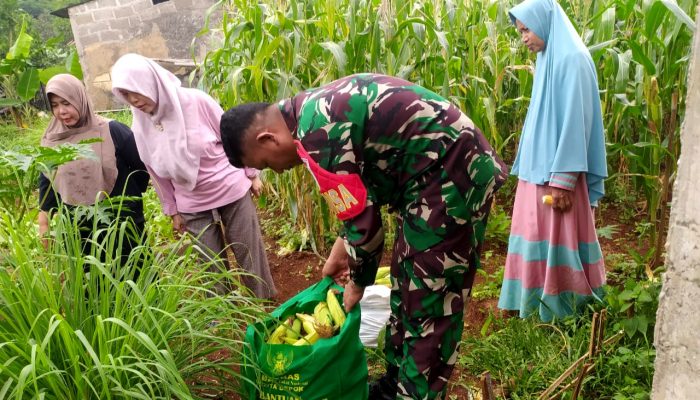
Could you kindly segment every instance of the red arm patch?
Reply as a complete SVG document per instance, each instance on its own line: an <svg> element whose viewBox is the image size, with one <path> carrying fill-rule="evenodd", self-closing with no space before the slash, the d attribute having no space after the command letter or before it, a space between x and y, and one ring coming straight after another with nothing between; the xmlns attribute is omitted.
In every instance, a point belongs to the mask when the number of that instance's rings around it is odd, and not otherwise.
<svg viewBox="0 0 700 400"><path fill-rule="evenodd" d="M366 205L367 191L359 175L355 174L340 175L329 172L320 167L309 155L298 140L296 140L297 152L302 160L316 180L321 194L326 200L329 206L339 219L344 220L350 219L356 217L364 210Z"/></svg>

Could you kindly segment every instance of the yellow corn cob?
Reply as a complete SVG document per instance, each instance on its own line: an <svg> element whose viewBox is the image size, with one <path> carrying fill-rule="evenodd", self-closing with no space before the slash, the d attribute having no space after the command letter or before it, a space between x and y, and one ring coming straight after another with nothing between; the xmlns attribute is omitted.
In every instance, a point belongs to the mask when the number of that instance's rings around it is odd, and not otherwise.
<svg viewBox="0 0 700 400"><path fill-rule="evenodd" d="M306 336L312 333L316 333L315 324L308 321L302 321L302 326Z"/></svg>
<svg viewBox="0 0 700 400"><path fill-rule="evenodd" d="M388 276L390 272L390 267L384 266L386 267L379 267L377 270L376 276L375 277L375 281L378 280L379 280Z"/></svg>
<svg viewBox="0 0 700 400"><path fill-rule="evenodd" d="M300 333L295 332L292 328L287 328L286 331L285 338L290 338L296 340L301 337Z"/></svg>
<svg viewBox="0 0 700 400"><path fill-rule="evenodd" d="M334 326L334 322L330 313L326 302L322 301L315 306L314 312L314 316L317 322L314 326L320 338L327 338L332 337L335 332Z"/></svg>
<svg viewBox="0 0 700 400"><path fill-rule="evenodd" d="M297 319L294 317L291 317L287 318L284 324L286 329L285 334L284 336L288 338L298 339L300 336L300 334L294 330L294 323ZM299 326L300 328L300 324L299 322Z"/></svg>
<svg viewBox="0 0 700 400"><path fill-rule="evenodd" d="M299 318L294 318L294 320L292 324L292 331L296 333L299 337L301 334L301 320L297 319Z"/></svg>
<svg viewBox="0 0 700 400"><path fill-rule="evenodd" d="M327 293L327 297L326 301L328 309L337 328L341 328L345 321L346 317L345 313L336 297L335 290L330 288Z"/></svg>
<svg viewBox="0 0 700 400"><path fill-rule="evenodd" d="M269 344L280 344L282 343L282 339L285 335L286 331L286 327L283 322L282 324L279 324L270 336L271 337L267 340Z"/></svg>
<svg viewBox="0 0 700 400"><path fill-rule="evenodd" d="M375 285L384 285L390 287L391 287L391 282L389 278L390 277L384 277L386 278L379 279L374 282Z"/></svg>
<svg viewBox="0 0 700 400"><path fill-rule="evenodd" d="M283 340L284 343L293 345L300 339L299 337L295 338L293 338L286 336L288 337L284 337Z"/></svg>
<svg viewBox="0 0 700 400"><path fill-rule="evenodd" d="M318 325L327 325L329 326L333 324L332 316L331 316L326 302L322 301L315 306L314 313L314 317L316 320Z"/></svg>
<svg viewBox="0 0 700 400"><path fill-rule="evenodd" d="M297 342L293 343L294 346L307 345L314 344L319 338L318 333L314 331L314 332L310 333L296 341Z"/></svg>
<svg viewBox="0 0 700 400"><path fill-rule="evenodd" d="M308 314L302 313L296 313L296 317L302 322L302 326L303 326L303 322L306 321L311 323L314 324L316 323L316 319L312 316Z"/></svg>
<svg viewBox="0 0 700 400"><path fill-rule="evenodd" d="M307 335L317 332L316 331L314 327L316 323L316 322L315 318L307 314L299 313L295 314L301 321L302 326L306 336Z"/></svg>

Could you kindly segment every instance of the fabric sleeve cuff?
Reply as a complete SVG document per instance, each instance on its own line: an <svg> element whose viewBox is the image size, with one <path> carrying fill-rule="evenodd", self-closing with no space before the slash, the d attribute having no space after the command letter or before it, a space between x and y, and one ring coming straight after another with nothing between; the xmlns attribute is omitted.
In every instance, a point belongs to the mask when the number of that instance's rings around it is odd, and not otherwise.
<svg viewBox="0 0 700 400"><path fill-rule="evenodd" d="M171 216L177 214L177 208L176 204L172 203L163 203L162 206L162 210L165 215Z"/></svg>
<svg viewBox="0 0 700 400"><path fill-rule="evenodd" d="M549 186L570 191L573 191L575 188L579 173L557 172L559 173L552 173L550 177Z"/></svg>
<svg viewBox="0 0 700 400"><path fill-rule="evenodd" d="M375 281L377 266L373 268L369 268L369 266L365 266L362 271L363 272L355 271L351 270L350 275L353 282L358 286L365 287L373 285Z"/></svg>
<svg viewBox="0 0 700 400"><path fill-rule="evenodd" d="M379 263L379 258L377 258L370 256L360 259L353 259L351 255L350 262L350 278L356 285L364 287L369 286L374 284Z"/></svg>
<svg viewBox="0 0 700 400"><path fill-rule="evenodd" d="M246 176L250 179L253 179L259 176L260 172L259 170L252 168L245 167L245 172Z"/></svg>

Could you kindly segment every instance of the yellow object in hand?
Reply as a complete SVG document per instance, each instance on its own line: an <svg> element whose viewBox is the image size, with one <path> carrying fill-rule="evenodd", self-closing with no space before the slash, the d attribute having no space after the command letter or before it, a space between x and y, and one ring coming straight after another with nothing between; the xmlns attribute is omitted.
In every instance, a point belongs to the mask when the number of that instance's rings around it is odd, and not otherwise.
<svg viewBox="0 0 700 400"><path fill-rule="evenodd" d="M542 197L542 203L546 205L550 205L550 207L553 203L553 197L550 195L545 195L543 196Z"/></svg>

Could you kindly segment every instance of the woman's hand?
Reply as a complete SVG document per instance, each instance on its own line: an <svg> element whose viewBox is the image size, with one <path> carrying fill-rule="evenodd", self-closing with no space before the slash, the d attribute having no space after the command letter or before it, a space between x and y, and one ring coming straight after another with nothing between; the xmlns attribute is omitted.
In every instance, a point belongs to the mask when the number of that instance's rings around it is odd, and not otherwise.
<svg viewBox="0 0 700 400"><path fill-rule="evenodd" d="M173 230L178 233L182 234L186 233L186 225L184 221L184 219L178 212L178 214L171 215L172 219Z"/></svg>
<svg viewBox="0 0 700 400"><path fill-rule="evenodd" d="M48 213L44 211L40 211L38 216L39 232L39 236L43 247L47 251L49 243L48 235L50 219Z"/></svg>
<svg viewBox="0 0 700 400"><path fill-rule="evenodd" d="M261 195L262 191L263 184L261 180L257 176L251 179L252 184L251 185L251 191L254 196L257 197Z"/></svg>
<svg viewBox="0 0 700 400"><path fill-rule="evenodd" d="M573 204L573 199L572 192L554 187L550 187L550 191L552 198L552 208L559 211L563 212L567 212L572 208Z"/></svg>
<svg viewBox="0 0 700 400"><path fill-rule="evenodd" d="M349 276L348 256L344 244L344 240L341 238L337 238L326 261L322 270L322 276L330 276L339 285L343 286L348 282Z"/></svg>

